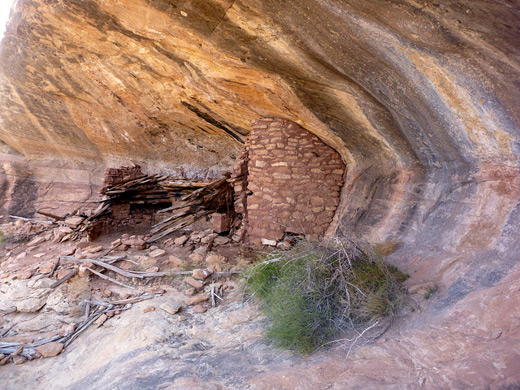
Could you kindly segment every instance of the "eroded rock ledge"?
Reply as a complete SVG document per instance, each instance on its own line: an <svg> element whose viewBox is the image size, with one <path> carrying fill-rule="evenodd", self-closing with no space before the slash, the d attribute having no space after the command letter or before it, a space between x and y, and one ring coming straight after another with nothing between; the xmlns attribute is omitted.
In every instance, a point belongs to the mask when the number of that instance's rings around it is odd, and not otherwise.
<svg viewBox="0 0 520 390"><path fill-rule="evenodd" d="M30 215L41 207L72 210L96 194L105 168L135 162L149 172L180 170L189 177L214 178L231 169L256 118L273 117L289 119L308 129L339 153L349 169L339 206L328 234L360 235L372 241L399 241L402 246L389 258L411 275L411 283L434 282L440 290L424 314L406 326L397 342L361 349L356 364L338 368L347 382L402 388L460 388L477 387L506 388L520 384L518 361L519 327L517 292L519 240L519 147L520 5L510 1L334 0L279 1L275 0L197 0L172 2L160 0L18 0L0 50L0 136L2 154L2 208L7 214ZM280 383L282 376L271 376L264 383Z"/></svg>

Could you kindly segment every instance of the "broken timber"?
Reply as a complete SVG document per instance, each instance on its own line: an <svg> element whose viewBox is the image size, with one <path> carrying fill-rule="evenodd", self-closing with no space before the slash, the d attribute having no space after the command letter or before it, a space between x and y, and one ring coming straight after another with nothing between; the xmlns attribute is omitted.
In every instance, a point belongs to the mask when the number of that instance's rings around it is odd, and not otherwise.
<svg viewBox="0 0 520 390"><path fill-rule="evenodd" d="M182 210L172 216L167 218L153 226L151 232L154 235L145 242L150 243L156 241L190 224L207 215L217 212L232 213L233 207L233 190L226 177L211 183L192 192L192 193L181 198L181 202L174 206L159 211L159 213Z"/></svg>

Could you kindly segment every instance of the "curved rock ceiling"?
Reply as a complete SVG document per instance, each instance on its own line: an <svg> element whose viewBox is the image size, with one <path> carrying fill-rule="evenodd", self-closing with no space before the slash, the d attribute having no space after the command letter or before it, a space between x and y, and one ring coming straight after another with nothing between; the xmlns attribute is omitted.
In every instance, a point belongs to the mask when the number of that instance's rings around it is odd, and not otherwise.
<svg viewBox="0 0 520 390"><path fill-rule="evenodd" d="M518 1L496 0L335 0L18 0L0 52L0 137L4 154L27 162L29 168L59 167L59 172L89 170L77 183L99 183L103 167L133 161L151 169L167 170L181 167L187 172L204 172L216 175L232 166L254 119L265 116L289 118L320 137L341 154L348 167L342 203L330 233L358 234L375 241L399 240L403 246L391 257L417 281L435 280L441 288L441 298L430 310L436 313L448 310L436 325L457 317L458 305L479 300L473 295L482 290L482 302L504 292L514 275L520 275L518 263L519 241L520 69L520 5ZM453 359L467 359L471 350L463 346L438 364L444 364L448 374L436 378L444 385L454 384L447 379L491 363L501 352L498 342L482 348L479 364L456 365ZM519 314L503 324L511 330L500 339L508 346L519 345ZM505 384L511 378L510 363L489 371ZM454 344L470 336L454 322L448 331L456 334ZM467 314L480 318L484 311L469 303Z"/></svg>

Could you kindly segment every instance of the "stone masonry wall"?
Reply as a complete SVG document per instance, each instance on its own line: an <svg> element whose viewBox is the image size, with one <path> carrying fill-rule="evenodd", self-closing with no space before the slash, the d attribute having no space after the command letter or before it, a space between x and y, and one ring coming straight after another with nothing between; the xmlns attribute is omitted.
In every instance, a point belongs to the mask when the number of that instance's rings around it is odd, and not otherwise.
<svg viewBox="0 0 520 390"><path fill-rule="evenodd" d="M324 143L317 137L290 120L266 118L254 121L249 140L247 190L248 188L246 230L248 241L254 244L261 244L263 239L280 240L286 232L304 234L310 239L318 239L322 237L331 222L339 202L340 190L343 184L343 175L346 168L338 153Z"/></svg>

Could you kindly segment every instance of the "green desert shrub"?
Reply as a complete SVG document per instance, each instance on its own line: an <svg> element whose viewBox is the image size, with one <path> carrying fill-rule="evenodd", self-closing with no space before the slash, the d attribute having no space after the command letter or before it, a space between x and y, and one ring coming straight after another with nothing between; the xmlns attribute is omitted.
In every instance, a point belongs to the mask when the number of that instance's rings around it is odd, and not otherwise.
<svg viewBox="0 0 520 390"><path fill-rule="evenodd" d="M391 318L402 304L404 293L399 283L407 277L394 268L385 264L382 257L367 249L361 249L358 245L339 242L327 246L314 244L307 242L301 242L288 251L275 250L260 256L260 261L245 272L248 292L258 297L265 312L271 320L267 336L280 346L295 350L301 353L308 353L328 343L336 337L348 331L360 332L384 318Z"/></svg>

